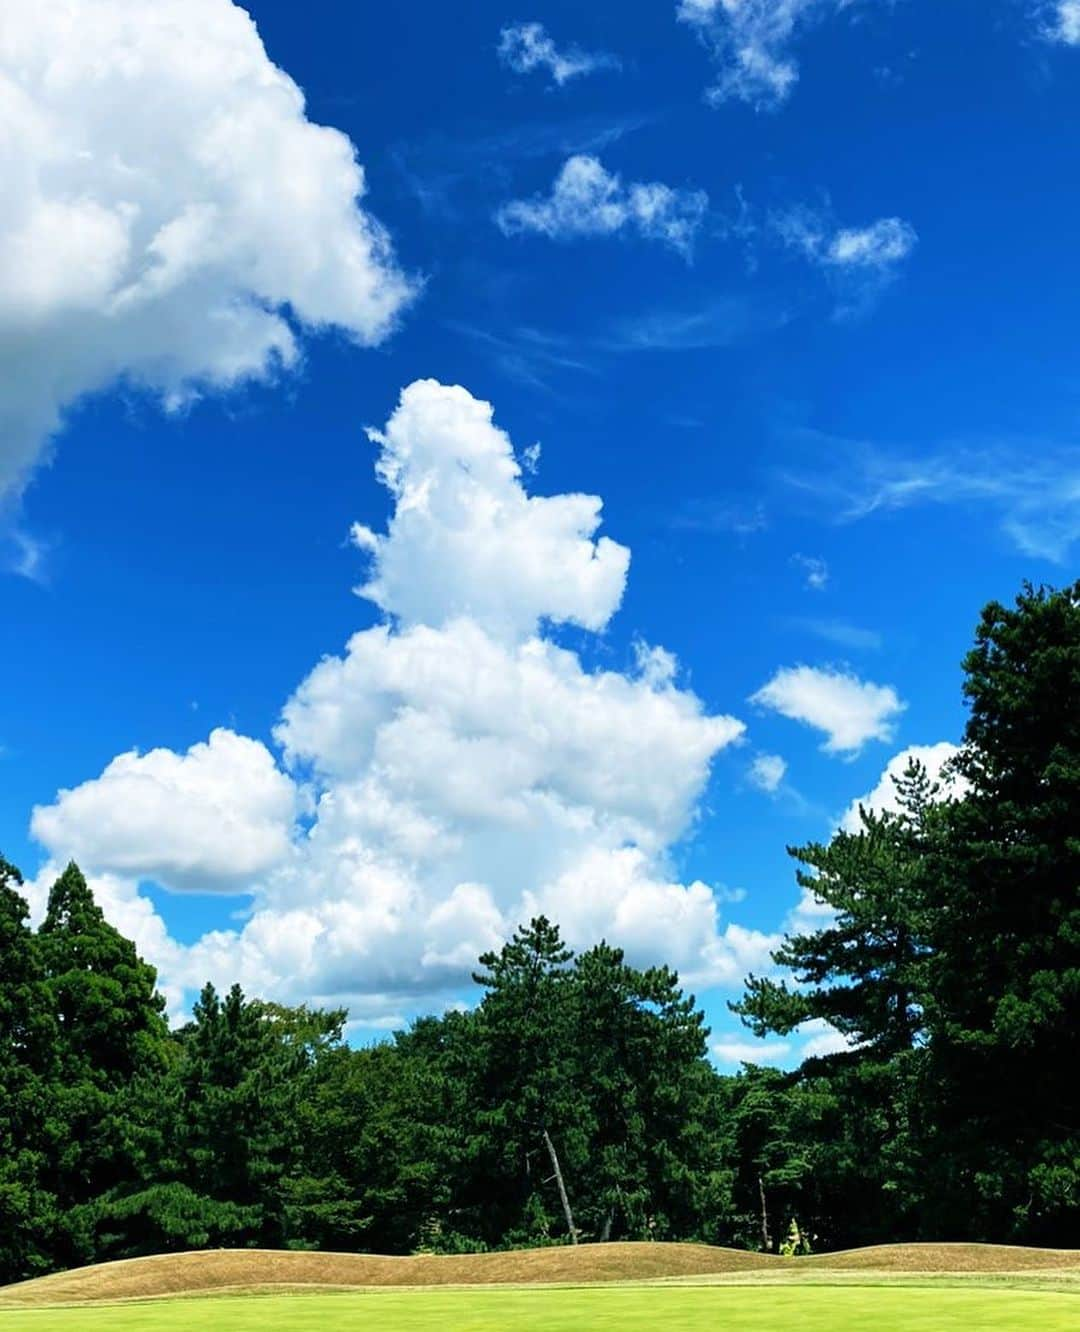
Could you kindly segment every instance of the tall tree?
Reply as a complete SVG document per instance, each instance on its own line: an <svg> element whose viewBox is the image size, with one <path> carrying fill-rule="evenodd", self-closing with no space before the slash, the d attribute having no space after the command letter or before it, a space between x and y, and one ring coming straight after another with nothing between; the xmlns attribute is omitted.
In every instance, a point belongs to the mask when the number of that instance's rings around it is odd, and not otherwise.
<svg viewBox="0 0 1080 1332"><path fill-rule="evenodd" d="M541 915L516 932L500 951L482 954L474 980L486 990L477 1014L477 1043L475 1057L477 1111L474 1144L499 1183L489 1221L504 1232L536 1237L566 1231L555 1176L561 1174L573 1193L575 1167L585 1157L587 1141L583 1110L566 1057L571 950L564 946L557 927ZM554 1144L560 1159L556 1167L549 1144Z"/></svg>
<svg viewBox="0 0 1080 1332"><path fill-rule="evenodd" d="M72 862L53 885L37 942L49 1005L57 1023L55 1079L51 1090L55 1136L47 1177L64 1216L60 1255L65 1261L87 1261L96 1256L94 1235L99 1205L109 1194L143 1175L158 1132L151 1100L155 1081L167 1064L168 1035L154 969L137 955L136 946L106 920L79 868Z"/></svg>
<svg viewBox="0 0 1080 1332"><path fill-rule="evenodd" d="M950 811L949 832L931 880L934 966L930 1009L937 1130L936 1175L942 1228L983 1238L1014 1237L1060 1244L1080 1244L1080 1098L1075 1077L1080 1016L1080 587L1059 590L1025 588L1012 608L993 602L985 608L964 667L970 715L958 768L971 787L966 799Z"/></svg>
<svg viewBox="0 0 1080 1332"><path fill-rule="evenodd" d="M27 923L28 907L19 890L23 882L18 870L0 856L0 1284L48 1269L56 1201L41 1182L49 1139L50 1098L49 1087L56 1032L43 980L37 942Z"/></svg>
<svg viewBox="0 0 1080 1332"><path fill-rule="evenodd" d="M714 1210L727 1181L719 1178L719 1142L703 1131L711 1077L704 1063L708 1030L692 996L683 994L676 974L663 966L642 971L627 965L622 951L602 943L577 957L571 977L572 1016L565 1057L571 1066L582 1105L588 1107L589 1143L580 1177L585 1190L580 1215L591 1238L655 1238L692 1233L700 1216Z"/></svg>

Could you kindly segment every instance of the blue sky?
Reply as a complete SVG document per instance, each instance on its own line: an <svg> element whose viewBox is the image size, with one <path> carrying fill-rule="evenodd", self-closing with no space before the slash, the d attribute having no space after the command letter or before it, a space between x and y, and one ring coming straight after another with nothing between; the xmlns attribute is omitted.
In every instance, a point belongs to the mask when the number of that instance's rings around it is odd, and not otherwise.
<svg viewBox="0 0 1080 1332"><path fill-rule="evenodd" d="M46 77L87 46L44 4L0 21L0 79L26 118L0 234L0 356L7 384L0 413L0 543L6 648L0 668L0 847L26 871L37 907L56 862L78 855L111 913L160 967L176 1013L204 972L287 998L351 1003L359 1036L468 995L466 958L532 905L564 908L576 943L602 931L643 961L664 950L695 980L726 1060L747 1037L724 1009L746 965L760 966L799 898L784 845L824 837L900 752L961 737L960 662L983 602L1074 573L1080 511L1076 335L1080 7L1068 3L785 0L600 4L250 4L258 38L226 0L162 4L157 32L132 0L111 0L93 39L138 61L107 85ZM381 446L399 493L380 483L366 427L384 427L414 380L464 386L471 398L417 392ZM584 512L526 507L528 494L602 498L600 528ZM415 517L429 482L464 526ZM346 663L318 697L299 687L325 656ZM480 774L450 800L435 786L475 759ZM508 454L476 402L514 442L522 473L507 478ZM271 63L303 89L306 107L275 84ZM618 553L588 545L603 536L632 552L626 581ZM349 152L363 165L367 190L357 207ZM502 621L506 599L527 607L512 632ZM549 654L533 676L530 640ZM374 601L352 591L382 577Z"/></svg>

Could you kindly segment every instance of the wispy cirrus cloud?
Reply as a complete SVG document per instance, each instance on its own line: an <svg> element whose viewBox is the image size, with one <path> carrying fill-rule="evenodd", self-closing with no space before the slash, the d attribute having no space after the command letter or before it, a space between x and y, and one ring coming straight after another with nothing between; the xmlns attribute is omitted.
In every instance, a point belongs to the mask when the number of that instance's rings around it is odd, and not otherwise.
<svg viewBox="0 0 1080 1332"><path fill-rule="evenodd" d="M621 66L618 57L606 52L587 52L576 46L559 49L541 22L528 22L509 25L502 29L497 50L500 60L515 73L527 74L546 69L555 84L560 87L573 79L603 69L617 69Z"/></svg>
<svg viewBox="0 0 1080 1332"><path fill-rule="evenodd" d="M766 333L783 326L789 319L788 311L769 298L753 302L743 297L730 296L713 299L700 306L646 310L636 315L615 320L607 331L600 335L600 343L612 351L688 351L730 346L761 333Z"/></svg>
<svg viewBox="0 0 1080 1332"><path fill-rule="evenodd" d="M844 440L810 431L800 431L800 440L818 445L815 465L782 473L786 483L820 499L836 523L851 523L879 514L930 504L987 508L996 516L999 529L1024 555L1064 564L1080 538L1080 453L1074 448L1034 441L977 446L953 445L916 455L890 451L872 443Z"/></svg>
<svg viewBox="0 0 1080 1332"><path fill-rule="evenodd" d="M791 621L792 627L811 634L825 641L854 650L877 651L883 647L883 638L879 632L850 624L843 620L811 618L798 618Z"/></svg>
<svg viewBox="0 0 1080 1332"><path fill-rule="evenodd" d="M438 133L399 143L391 149L390 158L405 186L429 215L458 222L472 217L477 205L490 208L492 195L510 188L514 164L549 157L566 157L581 154L595 154L649 123L650 118L642 113L619 116L593 115L569 118L559 123L529 122L496 128L489 125L459 126L453 135Z"/></svg>
<svg viewBox="0 0 1080 1332"><path fill-rule="evenodd" d="M674 188L661 182L624 182L618 174L608 171L597 157L583 153L569 158L558 173L549 195L512 201L502 206L495 215L496 223L506 236L533 232L557 240L610 236L620 233L635 233L643 239L659 241L690 259L694 240L708 209L708 196L704 191Z"/></svg>

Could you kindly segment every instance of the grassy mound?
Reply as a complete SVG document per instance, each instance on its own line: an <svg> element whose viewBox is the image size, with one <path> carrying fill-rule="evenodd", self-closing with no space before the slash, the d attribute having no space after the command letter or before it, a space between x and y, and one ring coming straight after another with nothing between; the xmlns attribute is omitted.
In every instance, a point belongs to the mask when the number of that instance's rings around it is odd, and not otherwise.
<svg viewBox="0 0 1080 1332"><path fill-rule="evenodd" d="M832 1273L985 1275L1080 1272L1080 1252L965 1244L887 1245L796 1260L694 1244L644 1243L610 1243L475 1255L394 1257L357 1254L246 1250L218 1250L156 1256L109 1263L57 1274L0 1289L0 1308L31 1308L52 1305L93 1304L218 1292L404 1287L548 1285L703 1278L822 1279Z"/></svg>
<svg viewBox="0 0 1080 1332"><path fill-rule="evenodd" d="M820 1270L907 1273L998 1274L1044 1271L1080 1271L1080 1251L1031 1248L1003 1245L963 1243L921 1243L882 1245L816 1256L799 1261Z"/></svg>
<svg viewBox="0 0 1080 1332"><path fill-rule="evenodd" d="M366 1287L583 1283L717 1275L766 1268L780 1260L764 1255L691 1244L645 1243L612 1243L471 1255L394 1257L358 1254L251 1250L212 1250L125 1260L56 1274L0 1290L0 1306L112 1301L236 1289L252 1290L278 1286L347 1288Z"/></svg>

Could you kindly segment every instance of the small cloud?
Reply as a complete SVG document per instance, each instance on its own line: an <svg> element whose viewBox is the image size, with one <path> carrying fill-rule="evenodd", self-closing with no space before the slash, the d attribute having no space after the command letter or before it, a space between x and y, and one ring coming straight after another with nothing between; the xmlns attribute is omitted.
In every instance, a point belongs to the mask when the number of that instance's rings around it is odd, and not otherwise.
<svg viewBox="0 0 1080 1332"><path fill-rule="evenodd" d="M596 156L580 154L567 159L554 183L551 194L507 203L495 215L496 223L506 236L533 232L558 240L614 235L628 230L646 239L660 241L690 259L694 239L708 209L708 196L702 191L676 189L659 182L632 182L625 185L617 173L608 172Z"/></svg>
<svg viewBox="0 0 1080 1332"><path fill-rule="evenodd" d="M687 502L672 524L680 530L708 533L730 533L744 537L767 530L769 525L764 508L760 505L741 507L711 500L694 499Z"/></svg>
<svg viewBox="0 0 1080 1332"><path fill-rule="evenodd" d="M824 753L855 757L869 740L890 741L895 733L895 719L906 707L892 686L863 681L852 673L831 668L818 669L801 665L779 670L771 680L751 697L750 701L825 733Z"/></svg>
<svg viewBox="0 0 1080 1332"><path fill-rule="evenodd" d="M829 573L828 566L825 560L817 557L809 557L801 554L797 554L792 557L792 563L802 568L805 575L805 584L807 588L820 591L825 589L829 580Z"/></svg>
<svg viewBox="0 0 1080 1332"><path fill-rule="evenodd" d="M719 71L717 82L706 91L706 99L715 106L731 100L743 101L758 111L775 111L787 101L799 79L799 67L790 50L800 34L832 14L843 13L852 0L678 0L676 17L694 29L715 60Z"/></svg>
<svg viewBox="0 0 1080 1332"><path fill-rule="evenodd" d="M824 640L852 650L879 651L883 645L882 635L876 631L864 629L839 620L806 618L791 621L793 626L810 633Z"/></svg>
<svg viewBox="0 0 1080 1332"><path fill-rule="evenodd" d="M822 1058L851 1050L854 1044L852 1040L836 1029L823 1019L813 1019L799 1026L796 1033L804 1040L799 1052L800 1060Z"/></svg>
<svg viewBox="0 0 1080 1332"><path fill-rule="evenodd" d="M736 1039L723 1039L712 1044L712 1052L719 1063L730 1065L746 1064L759 1065L789 1065L791 1061L792 1046L789 1042L780 1040Z"/></svg>
<svg viewBox="0 0 1080 1332"><path fill-rule="evenodd" d="M883 289L895 279L900 265L910 255L918 241L917 233L910 224L897 217L882 218L862 227L838 227L827 209L820 211L802 205L772 214L770 221L772 231L783 244L829 274L837 289L839 301L836 311L837 317L850 317L865 313Z"/></svg>
<svg viewBox="0 0 1080 1332"><path fill-rule="evenodd" d="M575 46L561 51L556 46L543 25L537 22L513 24L502 29L497 50L500 60L514 72L525 74L546 68L554 81L560 87L572 79L602 69L619 69L620 63L616 56L606 53L588 53Z"/></svg>
<svg viewBox="0 0 1080 1332"><path fill-rule="evenodd" d="M51 547L49 543L17 527L0 533L0 551L3 551L2 566L7 572L42 586L48 584L48 573L47 562Z"/></svg>
<svg viewBox="0 0 1080 1332"><path fill-rule="evenodd" d="M1045 39L1072 46L1080 45L1080 0L1054 0L1043 9L1046 15L1041 32Z"/></svg>
<svg viewBox="0 0 1080 1332"><path fill-rule="evenodd" d="M778 755L763 753L755 758L749 768L748 777L752 785L764 792L772 794L778 790L787 772L788 766L786 760Z"/></svg>
<svg viewBox="0 0 1080 1332"><path fill-rule="evenodd" d="M909 224L896 217L880 219L865 228L844 228L833 236L823 257L824 262L834 266L879 269L899 263L911 253L917 242L917 234Z"/></svg>
<svg viewBox="0 0 1080 1332"><path fill-rule="evenodd" d="M778 307L756 307L741 298L732 297L711 301L704 306L688 309L661 309L649 311L615 323L602 342L605 347L617 352L701 350L729 346L783 326L790 316Z"/></svg>
<svg viewBox="0 0 1080 1332"><path fill-rule="evenodd" d="M542 450L540 442L535 442L521 451L522 466L527 475L533 476L537 473Z"/></svg>

